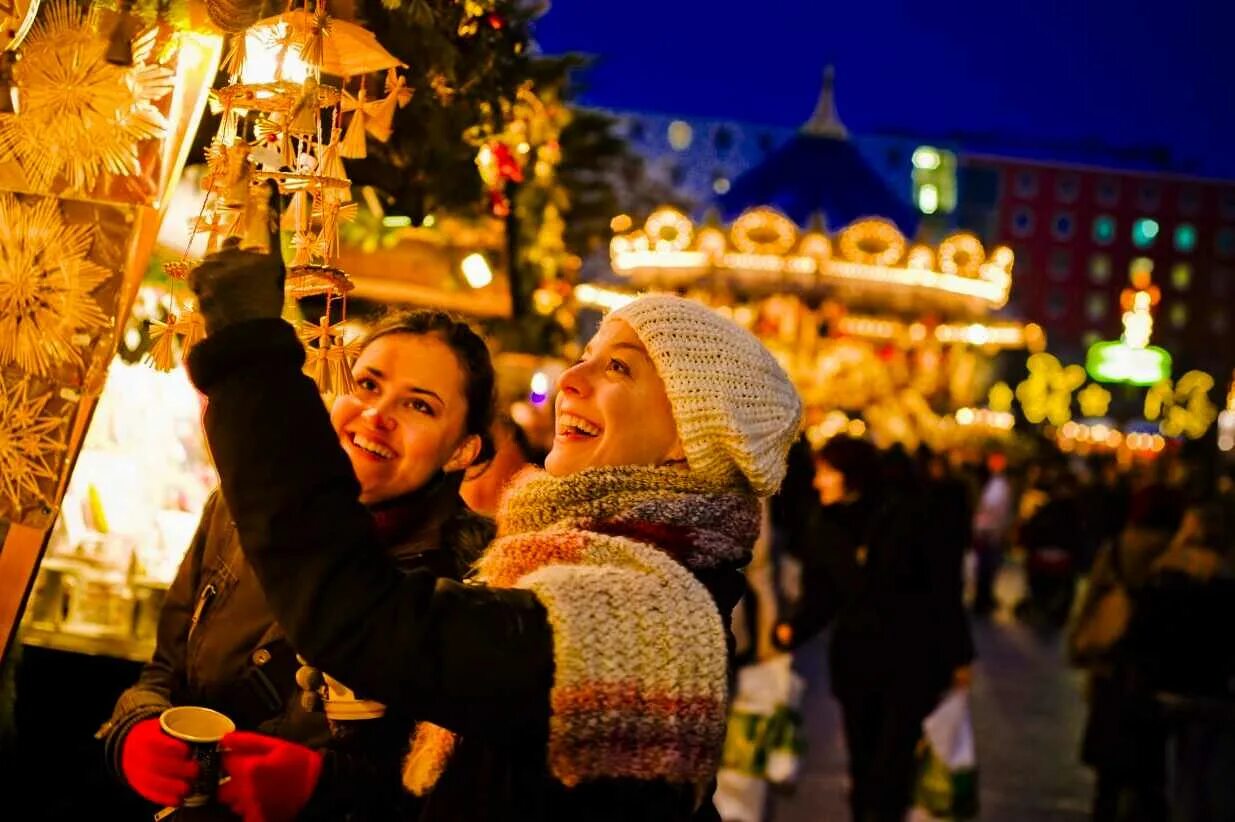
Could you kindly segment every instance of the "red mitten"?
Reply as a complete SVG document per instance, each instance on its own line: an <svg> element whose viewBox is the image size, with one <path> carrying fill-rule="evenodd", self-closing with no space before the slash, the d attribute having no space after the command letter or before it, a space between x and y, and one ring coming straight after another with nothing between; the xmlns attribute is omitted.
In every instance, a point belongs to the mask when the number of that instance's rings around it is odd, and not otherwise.
<svg viewBox="0 0 1235 822"><path fill-rule="evenodd" d="M121 769L126 780L133 789L144 798L163 806L179 806L191 788L191 784L198 776L199 766L192 757L188 744L164 734L157 718L150 718L137 723L130 729L123 742L121 752Z"/></svg>
<svg viewBox="0 0 1235 822"><path fill-rule="evenodd" d="M273 737L247 732L235 732L222 739L223 768L229 779L219 787L219 799L246 822L282 822L293 819L307 804L317 783L322 766L322 753L301 745Z"/></svg>

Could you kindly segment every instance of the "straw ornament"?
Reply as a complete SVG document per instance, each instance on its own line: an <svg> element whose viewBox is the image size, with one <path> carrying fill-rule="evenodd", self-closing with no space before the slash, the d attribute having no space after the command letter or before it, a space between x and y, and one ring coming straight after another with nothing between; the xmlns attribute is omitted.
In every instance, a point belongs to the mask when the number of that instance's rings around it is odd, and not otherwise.
<svg viewBox="0 0 1235 822"><path fill-rule="evenodd" d="M49 391L37 391L31 396L30 379L24 377L14 380L0 377L0 517L16 521L22 510L36 504L52 505L48 487L56 482L59 466L67 447L63 440L63 433L68 421L65 416L52 413L46 408L54 394Z"/></svg>

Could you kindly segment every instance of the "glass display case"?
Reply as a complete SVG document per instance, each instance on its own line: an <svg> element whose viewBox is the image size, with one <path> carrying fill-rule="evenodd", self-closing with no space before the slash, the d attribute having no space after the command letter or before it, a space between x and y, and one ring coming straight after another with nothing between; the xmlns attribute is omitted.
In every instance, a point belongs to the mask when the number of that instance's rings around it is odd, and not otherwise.
<svg viewBox="0 0 1235 822"><path fill-rule="evenodd" d="M158 615L165 593L190 542L207 497L216 483L201 427L202 402L182 368L166 373L118 358L111 367L71 479L27 605L21 631L22 641L31 645L140 660L148 659L153 646Z"/></svg>

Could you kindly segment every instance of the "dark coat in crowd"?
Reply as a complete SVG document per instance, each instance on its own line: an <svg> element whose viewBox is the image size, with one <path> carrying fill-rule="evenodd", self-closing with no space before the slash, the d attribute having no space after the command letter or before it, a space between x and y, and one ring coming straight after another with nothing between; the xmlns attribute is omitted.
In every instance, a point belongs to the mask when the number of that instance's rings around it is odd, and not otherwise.
<svg viewBox="0 0 1235 822"><path fill-rule="evenodd" d="M972 640L963 607L958 535L940 525L921 497L896 496L813 507L805 536L794 544L803 566L804 598L790 620L796 644L832 625L830 661L833 690L839 695L860 691L882 682L929 701L938 697L949 685L953 671L973 660Z"/></svg>
<svg viewBox="0 0 1235 822"><path fill-rule="evenodd" d="M299 664L293 647L271 613L257 578L242 553L237 526L217 490L208 500L197 531L168 592L159 620L156 649L150 662L144 666L137 683L122 694L109 721L100 730L110 764L119 774L121 746L131 726L174 705L198 705L221 711L244 730L253 730L324 749L322 784L308 812L317 818L341 817L373 802L374 795L401 797L400 766L413 720L395 711L378 720L366 720L359 733L332 734L323 712L305 707L295 677ZM422 489L370 509L387 551L404 573L420 569L432 577L461 579L493 534L492 523L469 512L457 494L461 477L438 476Z"/></svg>
<svg viewBox="0 0 1235 822"><path fill-rule="evenodd" d="M280 320L260 320L229 327L196 347L188 364L195 383L210 399L205 426L228 500L244 501L236 516L247 555L257 570L274 611L304 656L328 671L338 671L359 694L414 712L417 717L452 731L459 740L446 768L426 800L421 820L521 820L661 821L717 818L708 795L687 784L628 779L596 779L568 788L551 775L546 753L555 665L553 635L546 608L530 590L460 584L422 569L394 580L373 550L374 528L356 504L358 488L312 384L301 372L304 350L289 327ZM743 587L740 565L697 575L714 598L725 627ZM353 603L353 607L333 611L319 595ZM369 604L360 618L354 603ZM295 546L313 544L313 551L298 551Z"/></svg>

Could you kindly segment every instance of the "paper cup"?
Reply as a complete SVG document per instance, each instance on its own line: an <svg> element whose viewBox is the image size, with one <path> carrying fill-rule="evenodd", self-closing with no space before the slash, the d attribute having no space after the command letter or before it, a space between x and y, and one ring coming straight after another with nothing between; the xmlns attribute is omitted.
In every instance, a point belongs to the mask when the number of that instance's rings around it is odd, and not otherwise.
<svg viewBox="0 0 1235 822"><path fill-rule="evenodd" d="M219 750L219 743L223 737L235 730L235 723L222 713L206 708L194 706L177 706L164 711L160 716L160 726L165 733L188 744L192 754L199 767L199 773L183 803L187 807L196 807L204 805L212 801L221 776L221 756Z"/></svg>

